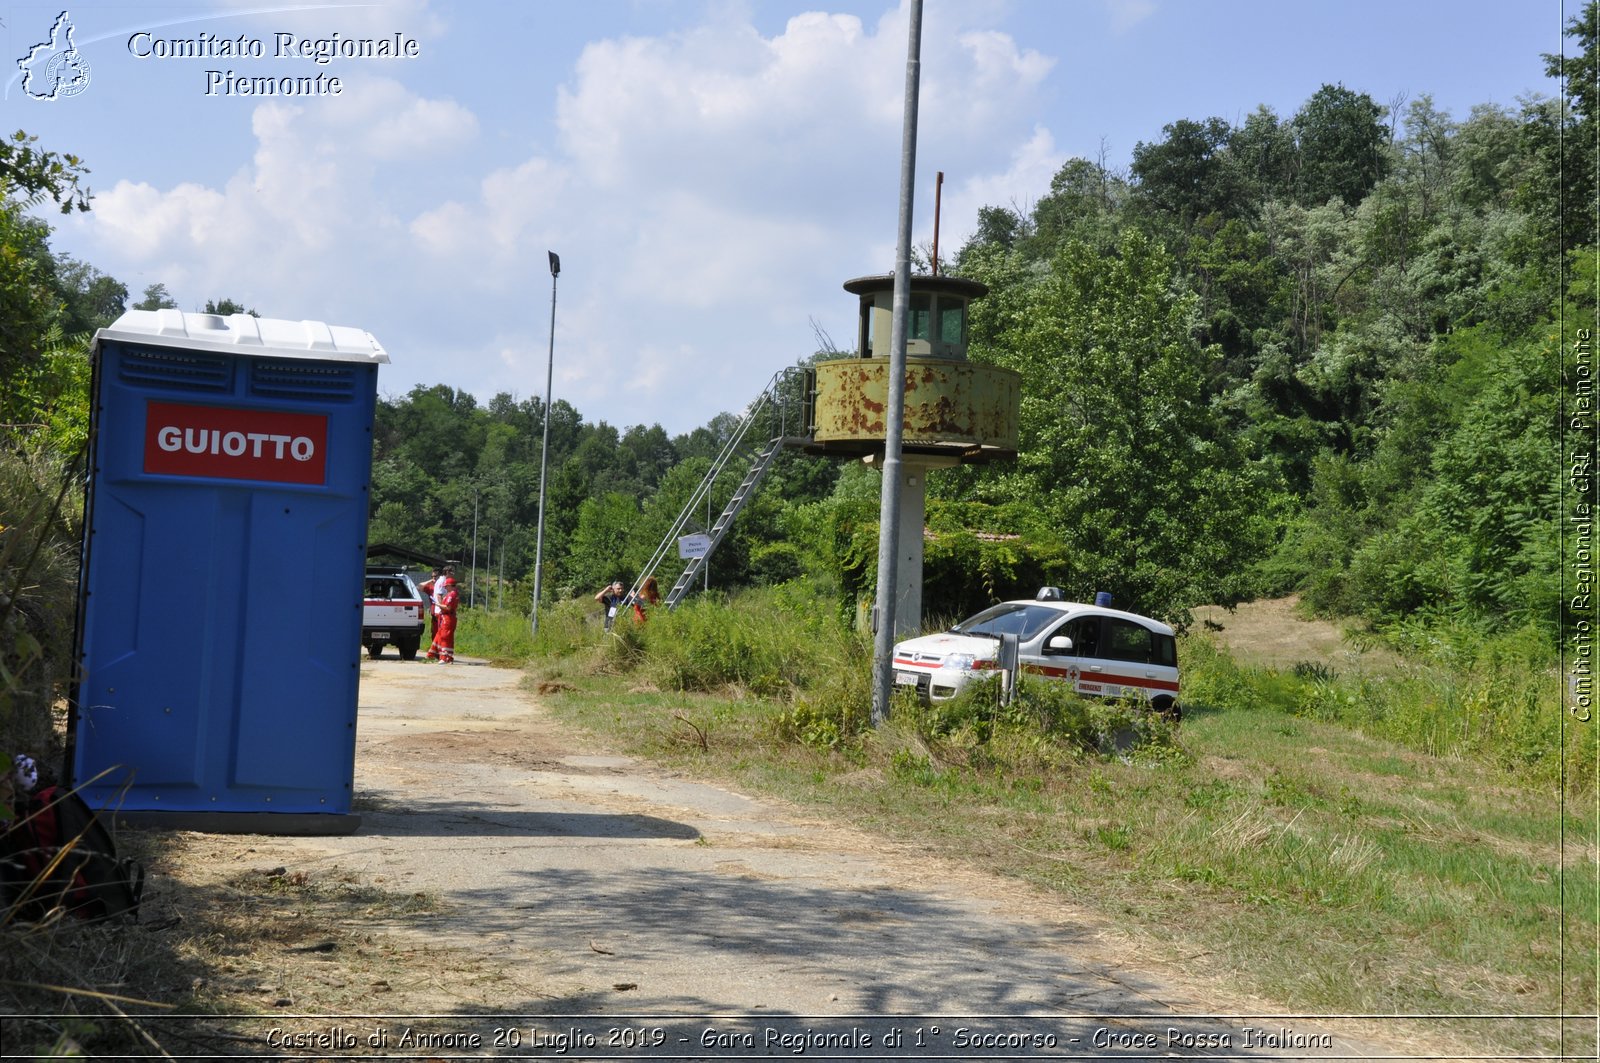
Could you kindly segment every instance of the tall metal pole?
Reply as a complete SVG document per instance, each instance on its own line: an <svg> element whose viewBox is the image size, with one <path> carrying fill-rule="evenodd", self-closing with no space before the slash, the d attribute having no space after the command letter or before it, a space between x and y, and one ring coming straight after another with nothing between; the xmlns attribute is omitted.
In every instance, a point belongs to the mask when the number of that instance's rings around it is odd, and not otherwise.
<svg viewBox="0 0 1600 1063"><path fill-rule="evenodd" d="M898 553L901 462L903 431L911 237L919 89L922 0L910 0L900 185L899 220L893 298L885 446L881 492L871 720L875 727L887 721L892 685L898 579Z"/></svg>
<svg viewBox="0 0 1600 1063"><path fill-rule="evenodd" d="M549 433L551 413L551 397L553 381L553 352L555 321L557 280L560 268L559 256L553 252L547 252L552 280L552 289L549 342L549 356L547 366L547 384L543 415L543 436L537 521L533 598L531 609L531 633L536 637L542 582L542 541L543 537Z"/></svg>
<svg viewBox="0 0 1600 1063"><path fill-rule="evenodd" d="M479 492L476 486L474 492L474 510L471 555L472 559L469 571L469 607L475 607L475 579L477 563L477 549L479 502Z"/></svg>

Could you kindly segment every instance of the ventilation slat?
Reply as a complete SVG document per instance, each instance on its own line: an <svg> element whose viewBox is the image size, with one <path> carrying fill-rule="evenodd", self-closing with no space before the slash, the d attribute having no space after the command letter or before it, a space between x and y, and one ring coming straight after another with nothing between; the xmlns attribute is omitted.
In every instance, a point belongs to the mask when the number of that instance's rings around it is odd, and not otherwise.
<svg viewBox="0 0 1600 1063"><path fill-rule="evenodd" d="M231 361L224 357L196 352L163 350L147 348L126 348L121 357L119 375L122 382L134 386L206 391L226 391L232 386Z"/></svg>
<svg viewBox="0 0 1600 1063"><path fill-rule="evenodd" d="M355 371L348 367L321 365L299 365L287 363L262 361L254 364L250 381L251 392L257 395L315 401L346 402L355 396L357 382Z"/></svg>

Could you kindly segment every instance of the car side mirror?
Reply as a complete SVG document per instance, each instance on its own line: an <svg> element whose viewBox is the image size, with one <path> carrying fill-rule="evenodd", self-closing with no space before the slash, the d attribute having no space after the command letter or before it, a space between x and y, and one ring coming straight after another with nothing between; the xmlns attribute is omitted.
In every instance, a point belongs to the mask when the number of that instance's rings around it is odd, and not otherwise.
<svg viewBox="0 0 1600 1063"><path fill-rule="evenodd" d="M1068 636L1060 635L1049 639L1046 647L1049 652L1070 653L1074 646L1072 638Z"/></svg>

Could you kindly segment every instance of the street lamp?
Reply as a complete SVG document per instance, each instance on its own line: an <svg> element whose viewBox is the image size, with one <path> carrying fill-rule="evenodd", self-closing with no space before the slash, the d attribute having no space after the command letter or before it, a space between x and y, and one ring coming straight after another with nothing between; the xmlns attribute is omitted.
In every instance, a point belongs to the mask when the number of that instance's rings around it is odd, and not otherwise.
<svg viewBox="0 0 1600 1063"><path fill-rule="evenodd" d="M531 612L531 634L537 636L538 612L541 596L542 568L542 541L543 535L552 387L553 383L553 352L555 321L557 279L560 271L560 260L556 253L551 250L548 255L552 284L549 344L549 356L547 366L547 384L543 415L543 436L537 521L533 598Z"/></svg>

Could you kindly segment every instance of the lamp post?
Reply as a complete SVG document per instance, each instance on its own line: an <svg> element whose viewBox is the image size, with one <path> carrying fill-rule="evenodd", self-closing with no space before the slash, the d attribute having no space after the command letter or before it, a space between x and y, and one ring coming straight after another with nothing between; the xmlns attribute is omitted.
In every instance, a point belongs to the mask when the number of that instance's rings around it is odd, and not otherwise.
<svg viewBox="0 0 1600 1063"><path fill-rule="evenodd" d="M541 464L537 522L533 598L531 609L531 634L536 636L542 581L542 542L543 536L552 387L553 383L553 353L557 284L560 268L559 256L552 251L547 253L552 281L552 285L547 382L543 415L543 441L541 449Z"/></svg>

